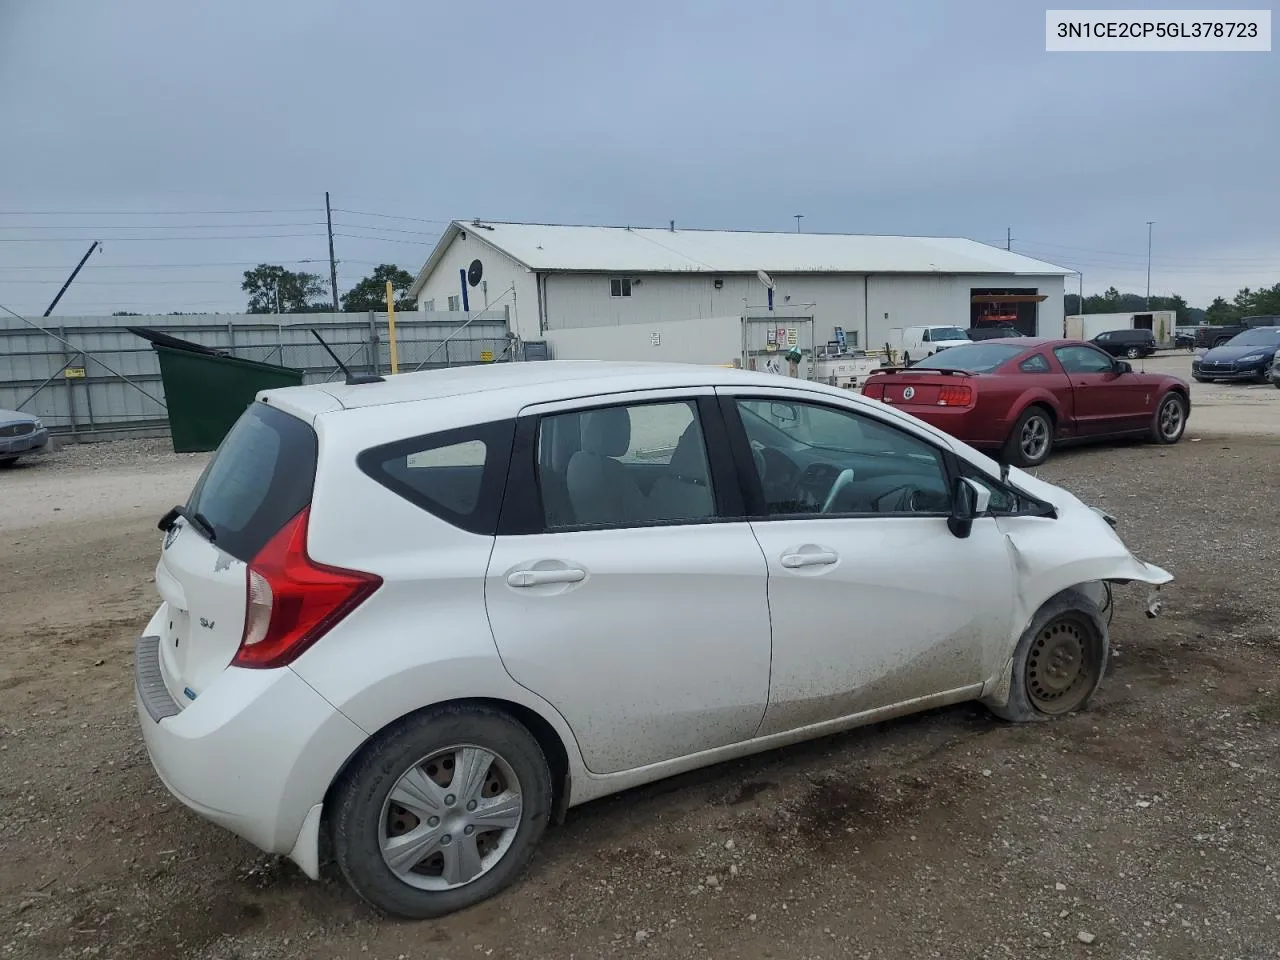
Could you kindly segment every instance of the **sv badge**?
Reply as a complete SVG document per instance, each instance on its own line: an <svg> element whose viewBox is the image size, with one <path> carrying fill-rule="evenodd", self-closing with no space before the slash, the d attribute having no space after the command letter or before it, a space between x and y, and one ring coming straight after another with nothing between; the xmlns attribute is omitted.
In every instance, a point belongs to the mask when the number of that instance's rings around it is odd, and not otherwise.
<svg viewBox="0 0 1280 960"><path fill-rule="evenodd" d="M215 621L201 617L199 619L199 623L202 628L212 630L215 625Z"/></svg>

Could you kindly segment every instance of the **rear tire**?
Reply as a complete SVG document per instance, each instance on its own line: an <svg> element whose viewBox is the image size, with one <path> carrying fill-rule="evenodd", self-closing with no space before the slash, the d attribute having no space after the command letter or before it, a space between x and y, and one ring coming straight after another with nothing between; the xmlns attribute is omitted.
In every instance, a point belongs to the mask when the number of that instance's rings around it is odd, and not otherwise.
<svg viewBox="0 0 1280 960"><path fill-rule="evenodd" d="M1003 453L1008 462L1019 467L1033 467L1041 465L1048 459L1053 447L1053 419L1044 407L1033 405L1023 412L1014 426L1005 444Z"/></svg>
<svg viewBox="0 0 1280 960"><path fill-rule="evenodd" d="M434 918L463 909L489 898L509 885L527 864L548 823L553 797L550 769L538 742L524 726L498 710L477 705L433 708L401 721L369 742L336 786L331 824L335 858L348 882L363 899L387 913L410 919Z"/></svg>
<svg viewBox="0 0 1280 960"><path fill-rule="evenodd" d="M1154 443L1169 445L1177 443L1182 437L1185 431L1187 416L1187 400L1179 393L1171 391L1163 396L1157 406L1151 422L1151 438Z"/></svg>
<svg viewBox="0 0 1280 960"><path fill-rule="evenodd" d="M1130 359L1139 359L1142 355L1142 351L1136 347L1131 347L1126 350L1126 357Z"/></svg>
<svg viewBox="0 0 1280 960"><path fill-rule="evenodd" d="M1007 704L986 704L995 715L1011 722L1045 721L1084 709L1100 686L1109 654L1109 634L1101 611L1089 597L1076 590L1067 590L1052 598L1041 607L1020 639L1014 653Z"/></svg>
<svg viewBox="0 0 1280 960"><path fill-rule="evenodd" d="M909 352L904 352L903 361L904 366L909 367L911 364L911 360Z"/></svg>
<svg viewBox="0 0 1280 960"><path fill-rule="evenodd" d="M15 456L7 459L0 459L0 469L4 469L12 467L17 464L19 458Z"/></svg>

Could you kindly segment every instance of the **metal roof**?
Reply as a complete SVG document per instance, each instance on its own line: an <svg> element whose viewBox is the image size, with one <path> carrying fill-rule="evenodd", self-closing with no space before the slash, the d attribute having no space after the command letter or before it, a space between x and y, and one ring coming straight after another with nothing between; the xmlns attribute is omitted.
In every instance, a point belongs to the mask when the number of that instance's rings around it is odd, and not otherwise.
<svg viewBox="0 0 1280 960"><path fill-rule="evenodd" d="M955 238L645 228L454 221L446 230L409 291L415 296L448 246L463 230L535 272L673 273L752 274L759 270L784 274L809 273L858 273L1068 275L1074 271L969 239Z"/></svg>

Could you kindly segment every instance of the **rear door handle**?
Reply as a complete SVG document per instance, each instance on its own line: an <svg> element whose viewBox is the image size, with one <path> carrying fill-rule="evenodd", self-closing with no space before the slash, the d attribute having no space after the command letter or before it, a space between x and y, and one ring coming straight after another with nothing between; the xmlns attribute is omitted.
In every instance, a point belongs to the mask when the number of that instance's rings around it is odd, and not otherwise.
<svg viewBox="0 0 1280 960"><path fill-rule="evenodd" d="M574 568L562 568L546 570L523 570L510 573L507 578L508 585L515 588L526 588L540 585L574 583L582 581L586 576L586 570Z"/></svg>
<svg viewBox="0 0 1280 960"><path fill-rule="evenodd" d="M810 566L829 565L837 562L839 556L833 551L819 551L808 553L792 553L784 554L780 559L780 563L784 568L793 569Z"/></svg>

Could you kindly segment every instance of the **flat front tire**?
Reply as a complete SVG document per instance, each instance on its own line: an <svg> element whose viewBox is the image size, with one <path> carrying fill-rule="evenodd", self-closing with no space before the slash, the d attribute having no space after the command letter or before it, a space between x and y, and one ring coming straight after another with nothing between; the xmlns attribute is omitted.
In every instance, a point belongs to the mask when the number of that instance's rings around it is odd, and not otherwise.
<svg viewBox="0 0 1280 960"><path fill-rule="evenodd" d="M999 717L1014 722L1044 721L1085 708L1100 686L1109 654L1109 634L1102 613L1091 599L1077 590L1067 590L1053 597L1041 607L1021 637L1014 652L1007 704L988 703L988 707Z"/></svg>
<svg viewBox="0 0 1280 960"><path fill-rule="evenodd" d="M525 727L503 712L480 705L431 709L405 719L371 741L345 773L335 795L331 821L335 859L348 882L363 899L387 913L413 920L438 917L479 903L509 886L528 862L548 822L553 796L550 769L539 743Z"/></svg>
<svg viewBox="0 0 1280 960"><path fill-rule="evenodd" d="M1016 422L1007 440L1003 451L1006 459L1014 465L1022 467L1033 467L1044 463L1050 455L1053 444L1053 422L1051 416L1043 407L1033 406L1024 411Z"/></svg>
<svg viewBox="0 0 1280 960"><path fill-rule="evenodd" d="M1156 408L1151 425L1151 437L1154 442L1167 445L1177 443L1182 437L1185 430L1187 418L1187 402L1181 394L1174 392L1169 392L1162 397Z"/></svg>

